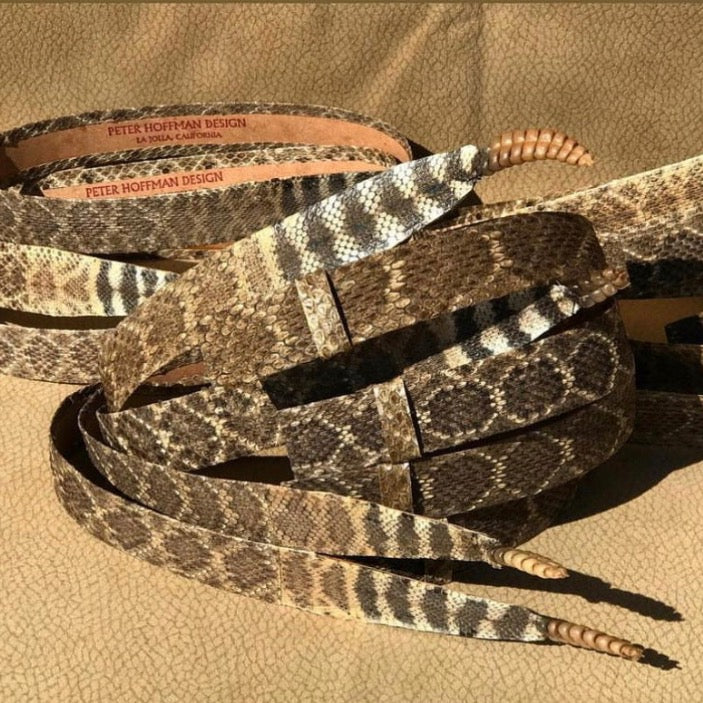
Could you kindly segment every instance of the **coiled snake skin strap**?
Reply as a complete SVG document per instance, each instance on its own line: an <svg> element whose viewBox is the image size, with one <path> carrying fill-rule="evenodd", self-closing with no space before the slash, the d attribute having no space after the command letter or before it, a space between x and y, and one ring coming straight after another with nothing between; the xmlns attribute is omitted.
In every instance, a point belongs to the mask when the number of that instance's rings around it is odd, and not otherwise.
<svg viewBox="0 0 703 703"><path fill-rule="evenodd" d="M624 442L631 429L632 359L612 304L594 306L594 295L608 298L627 280L607 265L590 225L581 218L556 214L506 218L498 225L469 227L455 235L415 234L463 200L490 162L489 152L467 147L386 170L215 253L154 294L111 333L101 351L102 389L88 389L68 399L55 418L53 461L58 494L71 514L94 534L151 561L220 587L309 610L426 630L486 638L565 641L636 659L642 650L625 641L521 608L475 598L412 577L392 563L369 565L348 558L477 560L515 566L544 577L564 577L565 570L549 559L517 550L489 535L445 520L452 515L467 522L475 509L484 511L560 488L600 462ZM215 479L195 473L214 460L247 456L285 443L293 476L279 485ZM185 355L203 360L191 373L208 384L177 390L171 399L123 405L140 385L144 394L168 392L142 385L154 374ZM596 450L572 443L577 423L609 436ZM542 394L532 404L514 405L510 393ZM427 295L437 280L427 273L439 273L447 284L440 295ZM84 446L90 465L76 459ZM475 412L483 392L483 419Z"/></svg>
<svg viewBox="0 0 703 703"><path fill-rule="evenodd" d="M427 228L467 196L477 178L495 168L549 154L574 163L588 163L586 151L561 135L527 131L484 151L470 147L392 167L389 155L363 154L375 166L325 199L219 251L207 252L204 261L181 275L144 268L134 272L136 296L94 295L78 304L80 281L73 293L6 294L12 304L36 315L130 315L100 343L100 386L83 390L66 400L54 419L52 459L58 494L71 515L98 537L148 560L218 587L313 611L436 632L527 641L557 640L638 659L641 648L591 629L447 589L429 578L413 578L402 560L478 560L517 567L542 577L564 577L566 571L552 560L511 547L518 539L507 519L529 512L528 529L540 530L580 476L616 452L632 431L634 400L632 355L611 298L627 285L628 257L605 259L597 239L609 246L600 229L578 215L548 212L570 208L526 205L465 210L459 219ZM109 202L111 188L142 189L155 172L94 161L90 177L69 159L90 155L79 139L73 157L59 150L62 168L52 172L24 162L38 200L74 198L81 188L96 188L95 201ZM275 481L211 478L212 465L270 452L283 445L291 467ZM216 239L149 242L149 250L182 257L187 246ZM98 280L101 261L69 252L74 267L89 271L82 281ZM175 150L166 157L196 172L198 155ZM39 244L16 240L33 259ZM385 143L386 153L401 162L404 156ZM42 148L35 140L22 158ZM176 189L183 184L163 181L158 186ZM215 241L237 239L220 233Z"/></svg>
<svg viewBox="0 0 703 703"><path fill-rule="evenodd" d="M217 104L168 106L89 113L31 124L0 134L0 246L0 307L5 308L4 324L0 326L0 369L17 376L86 384L97 380L97 350L105 331L176 274L169 259L190 247L233 241L382 170L411 158L410 144L390 126L360 115L332 108L278 104ZM152 257L140 265L134 255Z"/></svg>
<svg viewBox="0 0 703 703"><path fill-rule="evenodd" d="M592 223L610 261L627 268L630 285L619 294L623 298L695 298L703 295L703 155L682 162L565 195L546 197L539 200L496 204L469 208L457 219L456 226L513 214L555 210L581 214ZM633 340L637 371L637 416L631 441L639 443L701 446L700 423L703 419L701 351L703 335L699 316L670 323L666 329L667 343ZM503 154L509 153L510 139L506 137Z"/></svg>

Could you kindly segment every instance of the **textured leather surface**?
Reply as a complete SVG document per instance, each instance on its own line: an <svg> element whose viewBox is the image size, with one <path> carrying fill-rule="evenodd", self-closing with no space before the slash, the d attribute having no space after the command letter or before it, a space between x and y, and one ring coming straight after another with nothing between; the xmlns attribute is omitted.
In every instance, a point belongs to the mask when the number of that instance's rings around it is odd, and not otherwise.
<svg viewBox="0 0 703 703"><path fill-rule="evenodd" d="M0 701L227 701L231 700L420 701L551 701L587 697L593 700L696 701L703 687L702 606L698 588L703 560L694 540L703 525L703 468L692 454L634 447L588 478L566 522L543 533L529 547L560 559L578 572L564 583L543 585L481 568L464 576L503 584L471 586L474 591L584 622L647 644L680 662L678 670L635 665L575 649L462 640L340 621L267 605L208 588L137 561L91 538L66 516L53 495L48 464L48 425L51 414L70 388L1 377L0 381ZM549 163L488 180L490 199L592 183L700 153L703 110L703 8L696 6L414 6L6 5L0 8L2 102L0 128L59 114L116 106L200 100L269 99L334 104L380 116L433 150L487 138L504 127L553 124L575 135L601 157L594 169L564 171Z"/></svg>

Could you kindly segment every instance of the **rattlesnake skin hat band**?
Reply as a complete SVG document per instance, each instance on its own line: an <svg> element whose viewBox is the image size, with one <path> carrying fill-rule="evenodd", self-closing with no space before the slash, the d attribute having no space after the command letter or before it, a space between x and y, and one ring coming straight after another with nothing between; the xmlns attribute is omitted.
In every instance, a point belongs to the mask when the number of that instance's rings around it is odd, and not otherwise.
<svg viewBox="0 0 703 703"><path fill-rule="evenodd" d="M52 463L58 496L74 518L94 535L139 557L217 587L315 612L462 636L530 641L563 641L637 659L642 649L589 628L449 589L435 576L448 559L512 566L549 579L567 575L559 563L513 546L544 528L568 499L578 479L617 451L633 430L646 440L647 423L635 418L634 363L613 298L617 295L645 296L661 290L693 294L700 284L697 253L689 246L698 220L700 158L557 198L484 206L466 203L477 179L509 165L547 157L584 165L591 160L585 149L558 132L530 130L502 135L488 150L470 146L413 161L405 139L386 125L342 111L294 106L167 107L109 113L24 128L5 134L5 195L57 212L103 213L105 226L93 235L69 224L42 240L25 233L29 205L11 226L0 259L17 270L13 286L5 286L3 303L27 315L123 320L114 331L103 325L89 347L43 355L14 341L5 344L5 364L30 377L53 367L56 379L78 372L102 384L73 394L57 412L52 429ZM238 474L237 467L264 454L278 475ZM171 214L141 226L138 239L126 229L168 206ZM116 252L159 255L158 263L117 260ZM35 275L40 261L55 277L53 287ZM89 334L63 329L80 346ZM190 143L161 138L178 130ZM675 275L661 262L679 257ZM57 133L53 161L43 158ZM640 345L636 356L647 355L655 348ZM239 189L236 203L222 194Z"/></svg>
<svg viewBox="0 0 703 703"><path fill-rule="evenodd" d="M95 112L29 124L0 135L0 166L5 186L0 192L0 307L6 308L5 325L0 326L0 368L17 376L85 384L97 380L97 350L106 329L119 319L175 275L172 263L152 254L237 239L390 166L412 158L409 143L390 126L351 112L324 107L277 104L197 104ZM133 261L135 253L151 257L141 265Z"/></svg>
<svg viewBox="0 0 703 703"><path fill-rule="evenodd" d="M541 441L556 448L563 424L603 420L602 430L619 428L599 449L607 456L625 439L631 426L632 362L612 306L599 307L581 322L574 315L625 283L621 273L608 270L590 226L578 217L546 215L506 218L498 225L482 224L451 235L429 232L385 253L458 203L489 164L488 152L468 148L386 171L213 255L155 294L111 334L100 354L104 395L85 392L63 407L55 420L53 463L58 493L72 515L96 535L148 559L223 588L319 612L466 636L569 641L636 658L640 650L623 641L519 608L459 595L404 575L332 558L328 555L442 559L455 554L458 536L477 546L460 557L516 565L542 576L561 577L566 573L552 560L514 550L484 532L456 527L451 539L444 528L420 516L400 530L412 511L470 521L472 509L502 508L502 504L558 489L592 465L557 455L532 488L501 494L499 484L516 486L513 473L527 470ZM467 421L475 405L465 380L475 378L488 389L508 368L523 369L507 383L536 391L541 384L528 370L532 353L535 372L546 359L571 354L548 348L571 343L593 382L602 371L604 406L566 370L564 390L574 382L573 405L514 419L515 430L544 422L522 458L497 438L510 427L488 398L486 421L477 421L476 450L462 447L471 436L457 417L465 399ZM269 449L284 441L295 477L278 488L250 482L213 482L190 474L209 463ZM196 371L209 385L121 410L129 394L170 361L197 350L202 360ZM108 494L65 453L66 434L83 443L94 465L115 487L149 509ZM429 297L432 270L446 278L448 297ZM383 358L395 360L380 379L368 374ZM349 533L323 527L334 505L337 526L350 525ZM189 562L179 550L187 541L203 558ZM451 461L473 465L457 483ZM171 439L155 441L158 427L174 429ZM570 330L551 336L550 329L573 318ZM426 339L419 357L412 334ZM482 479L476 473L481 462L492 463ZM266 571L282 575L277 586L267 580ZM363 524L366 538L349 542ZM239 573L220 565L248 564ZM194 496L206 489L208 508ZM503 454L513 455L511 464L500 465ZM215 501L222 516L213 522ZM579 253L568 261L559 252Z"/></svg>

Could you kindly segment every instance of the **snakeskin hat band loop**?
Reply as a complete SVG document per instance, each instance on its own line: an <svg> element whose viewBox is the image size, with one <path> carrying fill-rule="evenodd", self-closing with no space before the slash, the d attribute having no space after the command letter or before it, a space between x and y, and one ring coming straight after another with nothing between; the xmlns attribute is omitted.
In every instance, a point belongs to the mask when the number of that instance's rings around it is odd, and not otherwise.
<svg viewBox="0 0 703 703"><path fill-rule="evenodd" d="M579 477L611 455L629 437L634 417L632 357L611 298L628 284L625 267L636 271L632 296L653 285L632 263L639 256L636 239L623 245L628 220L612 207L610 220L593 211L594 189L552 200L468 208L435 226L431 224L461 203L478 179L495 168L547 157L587 165L588 152L558 132L506 132L488 151L470 147L410 162L407 142L390 127L334 109L269 106L184 106L88 115L21 128L3 135L7 202L32 202L12 210L0 262L15 277L2 293L7 307L38 316L127 318L115 330L51 329L78 344L97 331L88 347L61 347L42 333L30 343L12 324L0 347L23 375L102 377L103 388L79 392L58 410L52 431L52 463L59 497L74 518L97 537L159 565L218 587L315 612L462 636L566 642L637 659L641 649L597 631L418 580L404 565L358 563L352 558L470 560L514 566L544 577L564 577L565 570L549 559L512 548L505 524L522 520L526 530L539 531ZM208 466L275 450L283 444L290 461L290 473L276 484L210 478L199 473ZM644 192L681 188L682 179L700 166L694 160L636 177ZM43 240L29 233L28 222L42 223L40 212L71 214ZM170 258L140 262L88 257L86 253L151 252ZM600 194L632 193L632 179L621 179ZM173 256L203 261L178 276ZM154 387L154 374L164 372L167 385L180 374L179 386ZM613 263L606 263L592 228L579 214L596 221L596 233ZM642 206L650 220L660 212L655 197ZM209 245L232 242L219 252Z"/></svg>
<svg viewBox="0 0 703 703"><path fill-rule="evenodd" d="M480 559L495 564L517 565L539 576L564 577L565 571L549 559L505 547L484 533L384 507L383 501L411 510L421 505L439 515L483 505L480 485L471 480L458 492L465 498L449 508L432 456L425 457L423 447L450 447L464 438L437 425L437 421L452 414L463 396L460 377L446 379L447 398L441 403L423 398L424 388L432 394L442 387L438 371L445 366L456 375L490 361L507 338L528 349L530 342L593 301L590 297L612 281L605 273L596 245L588 244L572 266L557 274L540 271L520 256L518 241L533 230L558 237L583 237L594 243L592 232L577 218L528 217L506 220L505 233L496 237L496 227L480 225L446 241L455 243L434 253L438 265L471 261L474 231L480 235L479 244L506 273L477 296L482 277L479 271L461 298L426 302L421 296L411 306L380 307L370 318L367 304L347 300L342 272L348 270L350 283L367 270L399 270L392 257L366 267L363 262L374 252L383 259L382 250L401 241L459 203L485 169L486 157L473 148L433 158L356 186L337 199L288 220L219 254L211 254L178 284L187 291L180 300L199 307L198 289L188 289L189 278L207 280L220 299L241 310L279 310L275 320L269 318L261 331L282 329L300 315L304 325L294 332L303 341L308 334L313 346L291 342L292 328L272 347L254 333L257 317L249 322L250 351L239 350L237 367L221 366L221 377L209 379L213 385L172 399L114 413L104 411L97 396L79 396L57 414L53 460L58 494L73 517L99 537L194 578L255 597L337 615L468 636L530 640L556 639L578 643L591 631L605 650L633 658L639 651L623 641L516 607L461 595L393 573L328 557L318 553L416 558ZM443 315L446 320L428 331L436 350L403 385L402 408L408 429L421 428L412 452L404 450L408 440L397 443L396 403L390 400L391 379L373 387L374 400L363 420L359 413L365 402L354 393L300 406L294 404L287 410L272 413L256 382L247 384L247 377L275 371L279 388L287 385L279 374L298 369L305 358L335 361L340 353L365 354L364 339L373 345L384 330L393 334L424 320L426 324ZM129 300L151 297L146 314L104 348L102 359L109 397L130 391L119 375L130 370L121 363L123 345L132 346L126 333L138 333L149 316L159 315L174 275L140 267L107 270L90 261L94 272L84 280L109 279L113 290L127 288L119 283L129 278L147 282ZM199 478L189 472L214 459L219 450L227 459L269 446L277 439L288 443L296 479L281 487L236 481L223 484ZM202 460L177 451L175 436L167 445L170 456L154 454L150 431L178 424L182 407L192 420L198 402L205 411L202 418L207 422L218 396L228 405L224 415L239 429L236 438L224 425L217 428L218 447L203 448ZM130 189L140 176L126 169L108 174L100 163L92 167L91 184L82 173L72 173L68 163L53 172L25 161L25 175L30 173L47 200L77 193L82 186L96 200L108 200L115 175L129 181ZM575 381L574 406L596 419L600 402L613 403L629 386L628 357L623 346L608 352L609 363L597 361L605 386L593 396L567 373L567 388ZM342 439L338 446L348 452L338 457L337 492L352 491L346 496L300 489L308 482L329 491L330 457L323 445L307 444L305 438L318 435L309 422L322 422L330 428L343 425L345 413L351 413L358 429L378 427L380 444L367 443L374 433L362 430L360 440ZM21 302L45 313L91 311L114 316L131 310L127 295L117 302L104 282L87 303L60 292L52 299L42 292ZM115 494L111 498L71 463L63 448L70 433L70 417L81 404L76 427L95 467L133 503ZM259 353L279 344L305 352L301 357L287 353L281 363ZM373 276L354 289L383 298L386 284ZM222 263L240 261L235 275L239 294L229 297L222 286L232 274ZM620 334L609 328L612 311L595 315L585 326L603 323L604 341ZM388 459L400 468L404 494L401 498L384 468ZM421 239L406 245L418 263L433 256ZM206 375L217 365L215 346L199 349ZM343 539L318 523L327 514L338 529L345 523L351 526ZM347 381L353 386L363 375L363 367L351 358L347 370L356 369ZM215 309L198 311L197 320L207 325L221 314ZM213 435L191 429L191 449ZM170 364L171 352L155 349L146 362L160 364L160 353ZM559 334L546 340L545 354L551 342L570 344L578 339ZM544 493L572 478L573 473L550 483L539 482ZM493 310L490 296L506 295L506 308ZM211 495L203 512L194 492L204 489ZM355 308L367 310L364 331L356 323ZM300 532L305 516L315 515L317 527ZM216 500L222 500L224 523L214 522ZM193 155L179 155L179 167L194 167ZM147 414L162 408L172 415L156 421ZM191 350L174 348L178 360L202 345L198 341ZM314 377L288 388L315 388ZM612 439L616 446L628 432L624 424ZM114 133L121 138L131 128L120 123ZM373 480L357 479L354 471L369 471ZM329 218L339 222L339 230L329 230ZM87 267L87 256L70 262ZM500 492L493 491L494 506L501 503ZM247 422L256 431L252 436L244 431ZM412 275L405 295L413 296ZM34 243L33 256L41 254L41 245ZM288 307L288 290L293 294L294 307ZM440 462L444 467L451 453L443 453ZM184 313L174 308L173 323ZM535 423L537 416L514 421ZM367 226L362 231L357 224L366 217ZM321 277L314 272L324 269L332 273ZM367 486L375 498L363 497ZM447 278L462 288L447 269ZM474 457L486 456L487 445ZM365 239L349 237L357 230ZM467 461L470 455L464 450L458 453ZM459 312L469 306L471 317ZM433 484L423 487L426 475ZM220 327L222 341L229 335ZM492 374L490 363L482 373ZM383 237L375 240L374 227ZM134 433L135 421L143 430ZM179 332L172 341L185 339ZM529 501L532 488L523 493ZM376 499L373 484L381 491ZM503 360L510 366L510 352ZM525 286L537 286L532 294ZM409 274L417 267L407 264ZM577 471L589 469L584 462ZM411 485L418 480L420 492Z"/></svg>
<svg viewBox="0 0 703 703"><path fill-rule="evenodd" d="M97 350L105 331L176 274L169 259L154 259L151 253L235 240L377 172L411 158L409 143L390 126L348 111L322 107L279 104L220 104L216 105L181 105L107 111L59 118L20 127L0 135L0 159L6 187L0 191L0 304L6 324L0 327L0 369L11 374L47 380L85 383L97 380ZM120 253L152 257L139 264L114 257ZM176 255L190 257L192 248Z"/></svg>

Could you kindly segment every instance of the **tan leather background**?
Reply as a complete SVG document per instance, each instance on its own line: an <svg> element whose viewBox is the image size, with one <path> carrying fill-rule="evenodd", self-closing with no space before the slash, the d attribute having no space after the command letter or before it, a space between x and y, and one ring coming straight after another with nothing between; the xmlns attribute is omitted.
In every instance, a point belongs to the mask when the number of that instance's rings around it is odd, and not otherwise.
<svg viewBox="0 0 703 703"><path fill-rule="evenodd" d="M578 572L567 582L533 591L534 582L482 570L466 576L499 584L470 586L476 591L603 628L653 647L680 665L642 666L569 648L462 640L328 619L232 596L139 562L89 537L64 514L52 492L47 453L47 430L52 411L70 388L0 377L0 701L9 701L608 701L703 701L702 600L703 465L691 465L695 454L633 447L588 478L566 520L535 539L533 547L572 566ZM608 6L464 5L33 5L0 6L0 128L63 113L118 106L187 101L270 99L334 104L380 115L432 150L468 141L486 141L494 131L513 126L556 125L577 136L599 156L594 169L567 173L550 163L496 177L482 191L492 199L599 181L702 152L703 142L703 8L693 5Z"/></svg>

